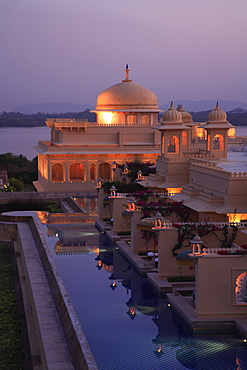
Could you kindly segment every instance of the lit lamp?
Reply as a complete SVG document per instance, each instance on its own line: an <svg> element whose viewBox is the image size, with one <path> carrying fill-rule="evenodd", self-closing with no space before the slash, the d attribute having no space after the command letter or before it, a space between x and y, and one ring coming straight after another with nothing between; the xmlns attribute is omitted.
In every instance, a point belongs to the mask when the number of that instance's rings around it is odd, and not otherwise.
<svg viewBox="0 0 247 370"><path fill-rule="evenodd" d="M110 288L114 291L117 287L116 280L111 280Z"/></svg>
<svg viewBox="0 0 247 370"><path fill-rule="evenodd" d="M128 174L129 170L128 166L125 164L123 167L123 174Z"/></svg>
<svg viewBox="0 0 247 370"><path fill-rule="evenodd" d="M157 212L153 218L154 220L154 227L151 229L158 229L163 227L163 222L164 218L162 216L160 212Z"/></svg>
<svg viewBox="0 0 247 370"><path fill-rule="evenodd" d="M116 197L116 188L113 184L112 187L110 189L110 197Z"/></svg>
<svg viewBox="0 0 247 370"><path fill-rule="evenodd" d="M192 247L192 254L195 255L200 255L202 253L201 249L201 245L205 243L202 239L201 241L201 239L197 233L190 242Z"/></svg>
<svg viewBox="0 0 247 370"><path fill-rule="evenodd" d="M136 312L136 308L134 307L129 307L127 313L127 314L132 320L137 316Z"/></svg>
<svg viewBox="0 0 247 370"><path fill-rule="evenodd" d="M137 173L137 180L143 180L143 175L141 170L140 169Z"/></svg>
<svg viewBox="0 0 247 370"><path fill-rule="evenodd" d="M136 201L132 196L130 199L129 197L128 204L128 211L135 211L136 209Z"/></svg>
<svg viewBox="0 0 247 370"><path fill-rule="evenodd" d="M97 179L95 190L96 188L98 192L99 190L100 189L102 185L102 181L100 177Z"/></svg>
<svg viewBox="0 0 247 370"><path fill-rule="evenodd" d="M101 270L103 266L102 265L102 261L98 261L98 263L96 267L97 267L99 271Z"/></svg>
<svg viewBox="0 0 247 370"><path fill-rule="evenodd" d="M162 346L160 335L157 335L157 337L151 341L155 344L155 351L152 352L156 355L156 357L159 359L164 353L163 348L163 344Z"/></svg>

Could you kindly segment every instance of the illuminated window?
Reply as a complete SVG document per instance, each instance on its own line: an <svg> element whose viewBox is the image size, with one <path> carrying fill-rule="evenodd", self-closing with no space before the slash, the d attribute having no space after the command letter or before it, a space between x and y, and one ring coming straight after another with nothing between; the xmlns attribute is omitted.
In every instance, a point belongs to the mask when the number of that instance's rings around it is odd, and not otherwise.
<svg viewBox="0 0 247 370"><path fill-rule="evenodd" d="M236 300L236 304L247 304L247 273L245 272L244 272L237 277L236 282L235 294Z"/></svg>
<svg viewBox="0 0 247 370"><path fill-rule="evenodd" d="M179 150L178 142L179 144L179 142L177 137L175 136L171 136L169 137L168 148L168 153L171 153L178 154Z"/></svg>
<svg viewBox="0 0 247 370"><path fill-rule="evenodd" d="M221 151L223 150L223 137L222 135L218 135L218 134L214 136L213 141L213 150L218 151L216 150Z"/></svg>
<svg viewBox="0 0 247 370"><path fill-rule="evenodd" d="M91 181L95 181L96 179L96 166L93 162L91 165L90 163L90 179Z"/></svg>
<svg viewBox="0 0 247 370"><path fill-rule="evenodd" d="M134 115L128 115L127 118L127 124L130 125L136 124L136 116Z"/></svg>
<svg viewBox="0 0 247 370"><path fill-rule="evenodd" d="M142 118L142 124L144 125L148 125L150 122L150 117L147 115L143 115Z"/></svg>
<svg viewBox="0 0 247 370"><path fill-rule="evenodd" d="M61 163L57 163L52 166L52 181L55 182L62 182L64 179L63 175L64 173L64 168L62 164Z"/></svg>
<svg viewBox="0 0 247 370"><path fill-rule="evenodd" d="M74 163L70 165L69 173L70 179L70 181L84 181L84 165L81 163Z"/></svg>
<svg viewBox="0 0 247 370"><path fill-rule="evenodd" d="M106 163L101 163L99 166L99 177L103 180L111 180L111 168L110 164Z"/></svg>
<svg viewBox="0 0 247 370"><path fill-rule="evenodd" d="M187 144L188 146L188 137L187 132L184 131L182 134L182 145L186 146Z"/></svg>

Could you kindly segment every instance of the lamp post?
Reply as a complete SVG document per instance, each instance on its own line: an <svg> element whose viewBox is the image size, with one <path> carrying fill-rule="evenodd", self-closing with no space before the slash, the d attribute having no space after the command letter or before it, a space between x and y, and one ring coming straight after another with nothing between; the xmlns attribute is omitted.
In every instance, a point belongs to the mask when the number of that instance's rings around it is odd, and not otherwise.
<svg viewBox="0 0 247 370"><path fill-rule="evenodd" d="M123 167L123 174L128 174L129 170L128 166L127 165L126 163Z"/></svg>
<svg viewBox="0 0 247 370"><path fill-rule="evenodd" d="M99 189L100 189L102 185L102 181L100 177L97 179L95 190L96 189L99 193Z"/></svg>
<svg viewBox="0 0 247 370"><path fill-rule="evenodd" d="M143 180L143 174L141 170L140 169L137 173L137 180Z"/></svg>
<svg viewBox="0 0 247 370"><path fill-rule="evenodd" d="M110 189L110 197L116 197L116 188L113 184L112 187Z"/></svg>
<svg viewBox="0 0 247 370"><path fill-rule="evenodd" d="M128 211L135 211L136 209L136 200L132 197L130 197L128 201Z"/></svg>
<svg viewBox="0 0 247 370"><path fill-rule="evenodd" d="M192 254L195 255L200 255L202 253L201 248L202 244L206 243L202 240L201 239L197 233L190 242L192 247Z"/></svg>
<svg viewBox="0 0 247 370"><path fill-rule="evenodd" d="M154 220L154 228L152 229L157 229L162 228L163 224L162 223L164 218L162 216L160 212L157 212L153 218Z"/></svg>

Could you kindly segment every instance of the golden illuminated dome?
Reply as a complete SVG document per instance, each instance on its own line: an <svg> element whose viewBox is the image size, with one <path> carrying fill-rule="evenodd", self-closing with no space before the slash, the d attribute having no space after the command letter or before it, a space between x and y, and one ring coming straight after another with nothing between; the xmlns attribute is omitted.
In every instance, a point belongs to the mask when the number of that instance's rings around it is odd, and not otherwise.
<svg viewBox="0 0 247 370"><path fill-rule="evenodd" d="M227 115L224 111L219 108L218 102L217 101L216 108L208 114L208 122L217 121L227 121Z"/></svg>
<svg viewBox="0 0 247 370"><path fill-rule="evenodd" d="M170 108L166 111L163 113L162 118L163 123L182 123L182 113L181 113L177 110L174 107L173 102L171 102Z"/></svg>
<svg viewBox="0 0 247 370"><path fill-rule="evenodd" d="M96 111L132 111L159 112L158 103L156 95L148 89L142 86L132 82L129 78L129 72L128 65L125 66L126 78L121 82L114 85L108 88L99 94L97 98L96 107Z"/></svg>
<svg viewBox="0 0 247 370"><path fill-rule="evenodd" d="M178 104L177 111L179 111L182 115L182 121L185 123L192 123L192 115L183 108L181 104L179 106Z"/></svg>

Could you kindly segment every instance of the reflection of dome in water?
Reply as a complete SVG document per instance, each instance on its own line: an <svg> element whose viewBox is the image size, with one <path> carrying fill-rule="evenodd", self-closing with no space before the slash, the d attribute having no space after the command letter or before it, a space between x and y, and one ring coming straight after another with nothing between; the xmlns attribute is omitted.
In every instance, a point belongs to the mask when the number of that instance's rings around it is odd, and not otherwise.
<svg viewBox="0 0 247 370"><path fill-rule="evenodd" d="M215 109L211 111L208 115L208 120L209 122L214 121L227 121L227 115L224 111L219 108L218 101L217 103Z"/></svg>
<svg viewBox="0 0 247 370"><path fill-rule="evenodd" d="M97 98L96 110L125 110L129 109L134 110L158 110L158 103L156 95L148 89L142 86L132 82L129 78L129 70L127 64L126 69L126 78L121 82L114 85L108 88L99 94Z"/></svg>

